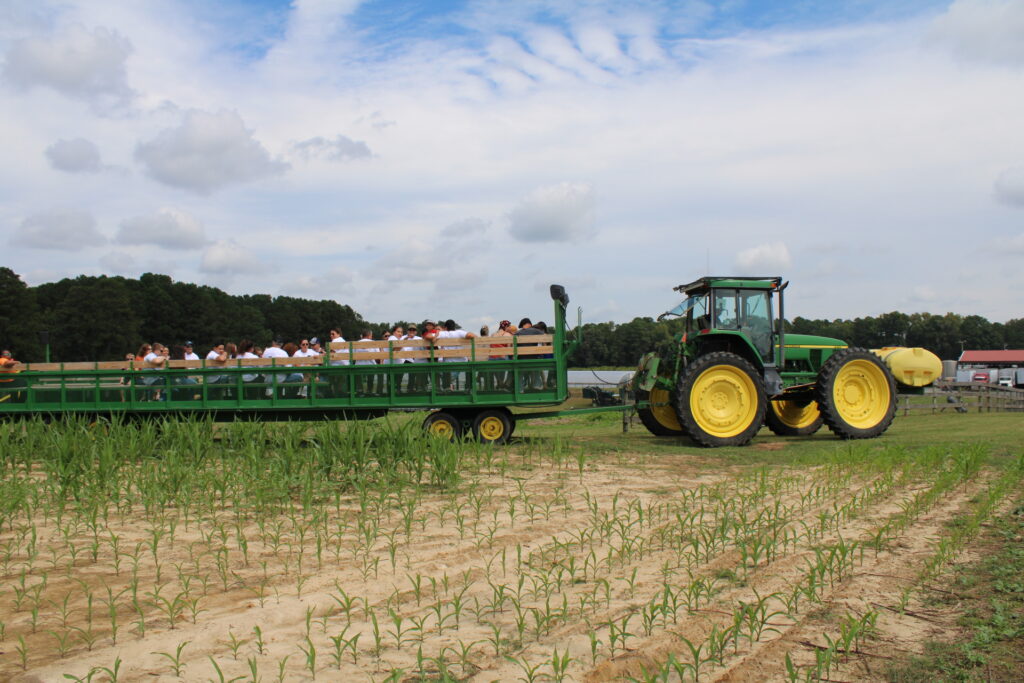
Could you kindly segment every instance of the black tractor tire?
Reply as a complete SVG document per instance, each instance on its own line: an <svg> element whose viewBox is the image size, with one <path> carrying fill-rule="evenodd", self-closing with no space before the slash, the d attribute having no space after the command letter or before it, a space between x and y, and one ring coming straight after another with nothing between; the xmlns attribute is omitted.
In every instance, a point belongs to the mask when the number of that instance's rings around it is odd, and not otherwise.
<svg viewBox="0 0 1024 683"><path fill-rule="evenodd" d="M775 434L781 436L808 436L818 432L823 423L823 418L816 402L811 400L797 401L793 400L783 401L770 401L766 411L765 424Z"/></svg>
<svg viewBox="0 0 1024 683"><path fill-rule="evenodd" d="M681 436L685 434L675 414L674 408L672 408L672 415L667 415L663 409L637 408L637 414L641 422L652 435L659 436ZM643 390L636 390L635 395L636 402L650 401L651 392ZM661 393L656 390L654 395Z"/></svg>
<svg viewBox="0 0 1024 683"><path fill-rule="evenodd" d="M731 352L712 352L697 358L689 363L678 384L676 407L680 423L689 437L695 442L706 447L741 446L750 442L760 429L764 421L767 401L762 375L749 361Z"/></svg>
<svg viewBox="0 0 1024 683"><path fill-rule="evenodd" d="M874 438L884 433L894 419L896 408L896 390L894 378L889 370L877 356L866 349L852 347L837 351L824 363L819 371L815 388L815 397L821 411L824 422L834 434L843 439L857 439Z"/></svg>

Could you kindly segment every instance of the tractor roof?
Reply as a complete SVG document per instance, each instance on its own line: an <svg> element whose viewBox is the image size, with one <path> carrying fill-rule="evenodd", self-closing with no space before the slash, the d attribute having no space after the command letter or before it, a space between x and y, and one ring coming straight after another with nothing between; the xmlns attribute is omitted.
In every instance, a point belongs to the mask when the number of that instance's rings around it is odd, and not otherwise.
<svg viewBox="0 0 1024 683"><path fill-rule="evenodd" d="M774 289L778 288L782 282L782 278L778 276L771 277L751 276L706 276L693 282L675 287L674 290L688 294L692 292L713 288Z"/></svg>

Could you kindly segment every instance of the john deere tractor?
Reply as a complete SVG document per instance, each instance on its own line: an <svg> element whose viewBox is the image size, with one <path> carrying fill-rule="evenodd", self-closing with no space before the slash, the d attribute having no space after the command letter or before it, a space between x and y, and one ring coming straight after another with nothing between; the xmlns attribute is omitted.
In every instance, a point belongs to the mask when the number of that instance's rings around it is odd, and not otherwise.
<svg viewBox="0 0 1024 683"><path fill-rule="evenodd" d="M684 328L669 354L649 353L642 358L633 382L639 417L648 430L657 435L685 435L705 447L746 445L765 424L779 435L811 435L824 424L841 439L871 438L882 434L894 419L896 391L893 374L877 354L832 338L785 333L783 295L788 283L777 277L705 277L673 289L686 297L679 305L658 318L677 317L684 319Z"/></svg>

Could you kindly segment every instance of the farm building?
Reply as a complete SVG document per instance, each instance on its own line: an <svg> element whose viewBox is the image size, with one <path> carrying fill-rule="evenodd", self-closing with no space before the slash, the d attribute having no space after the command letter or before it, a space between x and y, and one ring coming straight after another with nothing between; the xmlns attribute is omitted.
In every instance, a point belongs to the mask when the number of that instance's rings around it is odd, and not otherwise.
<svg viewBox="0 0 1024 683"><path fill-rule="evenodd" d="M1024 367L1024 348L1014 350L966 350L962 352L957 365L962 368L986 367L999 368Z"/></svg>

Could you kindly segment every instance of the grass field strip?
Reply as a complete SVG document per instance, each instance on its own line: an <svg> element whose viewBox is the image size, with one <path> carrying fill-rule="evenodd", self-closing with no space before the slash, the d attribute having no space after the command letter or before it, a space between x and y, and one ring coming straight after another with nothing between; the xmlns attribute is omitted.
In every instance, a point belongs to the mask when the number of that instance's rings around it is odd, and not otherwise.
<svg viewBox="0 0 1024 683"><path fill-rule="evenodd" d="M178 423L172 426L113 425L101 432L82 424L60 429L38 425L0 431L3 475L0 503L0 572L8 589L0 594L0 634L17 653L0 665L0 675L10 675L55 658L93 660L108 652L106 663L69 667L79 677L113 678L127 670L165 670L176 675L274 680L274 676L377 672L380 676L467 677L485 668L529 680L572 677L642 647L653 634L701 618L725 588L724 572L744 581L783 557L809 551L816 560L790 595L773 594L738 603L722 626L712 619L704 638L681 640L691 659L671 655L647 676L699 675L772 632L847 575L870 542L879 547L905 529L951 487L975 478L980 457L838 448L831 462L805 472L761 470L707 484L644 493L638 485L600 496L583 485L589 455L560 441L526 445L514 456L501 449L424 442L410 430L233 425L216 442L207 423ZM886 496L911 484L922 486L865 541L831 540L829 534ZM241 601L297 616L290 638L265 639L260 629L234 632L224 606ZM202 623L225 626L216 649L173 634ZM165 642L136 661L118 661L119 643ZM427 561L414 558L425 547Z"/></svg>

